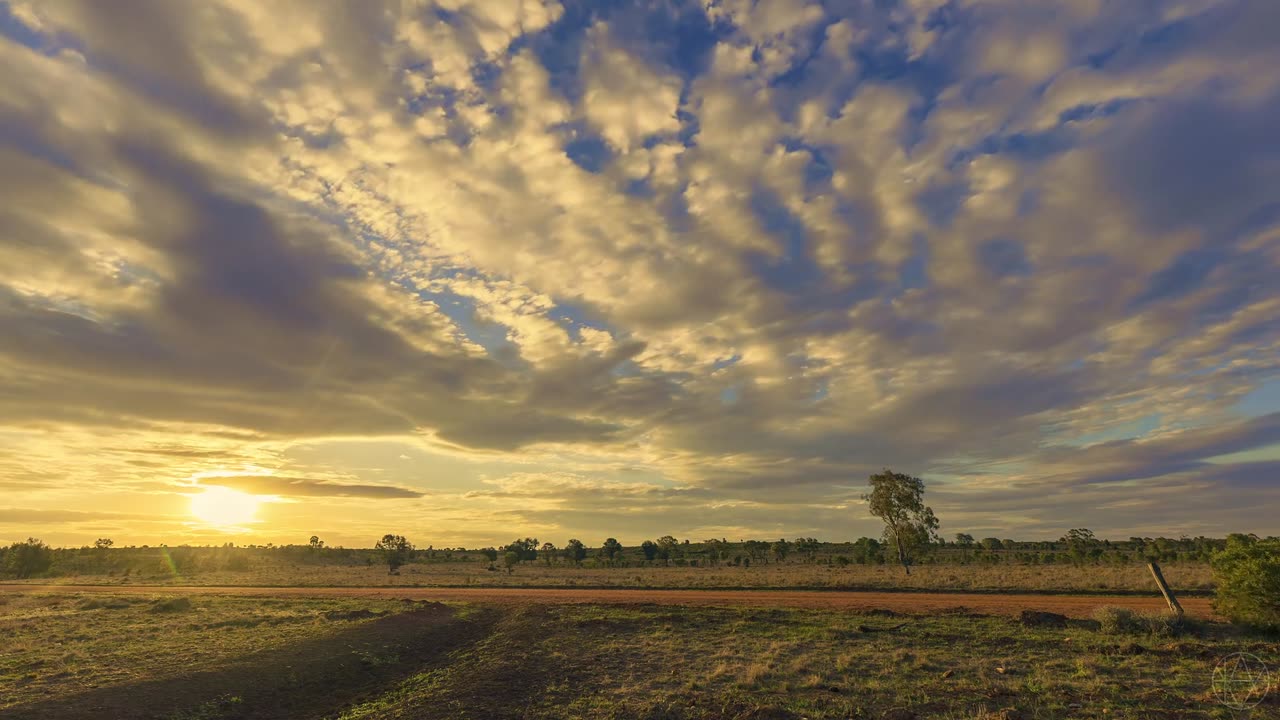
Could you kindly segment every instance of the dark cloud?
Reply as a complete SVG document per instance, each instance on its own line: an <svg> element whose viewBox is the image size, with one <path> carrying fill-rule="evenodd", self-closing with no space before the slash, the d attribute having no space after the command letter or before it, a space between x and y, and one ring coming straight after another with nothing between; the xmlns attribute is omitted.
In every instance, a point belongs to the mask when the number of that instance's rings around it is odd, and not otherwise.
<svg viewBox="0 0 1280 720"><path fill-rule="evenodd" d="M1121 116L1103 151L1110 190L1127 199L1145 224L1158 233L1191 227L1208 232L1212 242L1221 243L1240 220L1252 216L1259 208L1277 203L1271 188L1280 183L1280 147L1273 140L1275 124L1280 123L1280 96L1259 102L1225 98L1210 93L1192 100L1167 100L1135 106ZM1172 273L1193 273L1214 257L1212 249L1201 251L1202 257L1186 257Z"/></svg>
<svg viewBox="0 0 1280 720"><path fill-rule="evenodd" d="M509 400L496 396L518 387L493 360L468 356L444 344L435 352L412 346L401 333L387 326L388 310L373 303L367 294L373 285L355 255L339 249L332 230L216 186L209 170L190 163L177 149L128 137L118 145L118 166L143 198L140 240L165 257L169 274L152 306L102 321L61 309L39 306L0 287L0 326L14 342L7 357L28 369L26 382L10 389L15 401L5 414L12 420L58 417L84 422L116 422L127 416L220 423L275 434L342 433L407 433L423 426L436 427L442 438L471 446L510 449L532 442L604 440L618 429L615 425L545 413L533 408L509 408ZM424 326L436 339L448 337L440 317Z"/></svg>
<svg viewBox="0 0 1280 720"><path fill-rule="evenodd" d="M989 273L996 278L1030 274L1032 269L1026 257L1026 253L1021 244L1014 240L1005 238L995 238L982 243L978 248L978 259Z"/></svg>
<svg viewBox="0 0 1280 720"><path fill-rule="evenodd" d="M238 141L266 139L271 130L269 117L259 107L227 94L211 81L196 52L209 46L199 40L201 33L217 32L227 39L247 40L248 30L237 15L217 6L206 6L197 12L159 0L140 0L117 8L86 0L70 0L41 8L57 19L68 32L53 39L83 52L94 65L118 77L120 81L170 108L176 109L188 120L229 139Z"/></svg>
<svg viewBox="0 0 1280 720"><path fill-rule="evenodd" d="M284 476L243 475L211 477L201 480L201 485L226 487L260 495L276 495L288 497L352 497L378 499L416 498L422 497L423 493L405 488L387 485L353 484Z"/></svg>

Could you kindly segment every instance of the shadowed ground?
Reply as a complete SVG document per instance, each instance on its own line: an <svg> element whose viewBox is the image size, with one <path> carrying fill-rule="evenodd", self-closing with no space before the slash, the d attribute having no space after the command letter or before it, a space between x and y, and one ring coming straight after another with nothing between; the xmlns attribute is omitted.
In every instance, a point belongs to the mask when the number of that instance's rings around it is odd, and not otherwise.
<svg viewBox="0 0 1280 720"><path fill-rule="evenodd" d="M448 660L449 655L489 633L497 613L481 611L459 620L452 608L432 603L403 612L344 627L336 632L282 647L251 654L217 669L176 675L161 679L95 688L59 699L4 708L0 713L7 720L71 720L75 718L241 718L248 719L324 717L339 708L376 694L412 673L422 672Z"/></svg>

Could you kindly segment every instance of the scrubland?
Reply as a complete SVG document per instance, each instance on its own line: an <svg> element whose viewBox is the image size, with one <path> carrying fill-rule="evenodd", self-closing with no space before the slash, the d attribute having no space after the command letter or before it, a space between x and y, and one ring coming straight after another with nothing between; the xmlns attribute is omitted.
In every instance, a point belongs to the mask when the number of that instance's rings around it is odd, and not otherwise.
<svg viewBox="0 0 1280 720"><path fill-rule="evenodd" d="M427 586L691 588L783 588L1022 592L1151 593L1155 588L1146 566L1137 563L1112 565L942 564L916 566L908 576L896 565L840 565L791 562L745 567L729 565L692 567L656 564L625 567L531 563L521 563L509 573L504 569L489 570L484 562L411 563L401 568L398 575L389 575L385 566L376 564L341 564L269 559L247 563L238 569L190 564L176 568L157 561L135 572L93 573L68 572L54 577L31 579L31 583L314 586ZM1207 593L1213 589L1213 573L1206 562L1176 562L1163 565L1165 577L1176 590L1186 593Z"/></svg>
<svg viewBox="0 0 1280 720"><path fill-rule="evenodd" d="M1069 620L1065 626L1026 626L1014 618L952 613L905 615L886 610L855 613L820 610L656 606L440 604L391 600L283 599L172 595L160 590L154 595L11 594L0 597L0 718L215 718L474 718L703 720L877 718L1235 718L1211 690L1214 665L1232 652L1245 651L1280 669L1280 653L1274 639L1198 619L1180 626L1160 616L1136 619L1102 611L1098 620ZM1254 718L1280 717L1275 694L1254 710Z"/></svg>

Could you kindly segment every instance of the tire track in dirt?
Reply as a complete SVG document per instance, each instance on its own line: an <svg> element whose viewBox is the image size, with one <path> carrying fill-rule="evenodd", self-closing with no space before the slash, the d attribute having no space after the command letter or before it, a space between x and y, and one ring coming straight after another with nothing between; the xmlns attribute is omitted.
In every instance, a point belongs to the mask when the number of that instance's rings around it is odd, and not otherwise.
<svg viewBox="0 0 1280 720"><path fill-rule="evenodd" d="M1053 612L1076 618L1089 618L1097 607L1105 605L1124 607L1136 610L1165 610L1163 598L1130 596L944 593L865 591L654 589L634 589L411 587L317 587L203 586L37 585L0 583L0 594L24 593L59 594L84 593L166 595L218 595L284 598L293 597L403 599L508 604L650 604L680 606L721 606L829 609L856 611L887 609L906 614L928 614L965 612L996 615L1017 615L1023 610ZM1193 597L1180 600L1188 615L1217 620L1208 598Z"/></svg>

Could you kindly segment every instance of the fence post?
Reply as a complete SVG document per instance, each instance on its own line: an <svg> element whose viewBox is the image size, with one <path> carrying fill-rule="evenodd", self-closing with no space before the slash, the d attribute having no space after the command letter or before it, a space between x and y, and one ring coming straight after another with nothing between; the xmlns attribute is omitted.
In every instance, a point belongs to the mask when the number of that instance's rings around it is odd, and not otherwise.
<svg viewBox="0 0 1280 720"><path fill-rule="evenodd" d="M1177 600L1164 578L1158 564L1155 561L1148 563L1148 567L1152 574L1170 609L1180 617L1184 614L1183 609Z"/></svg>

